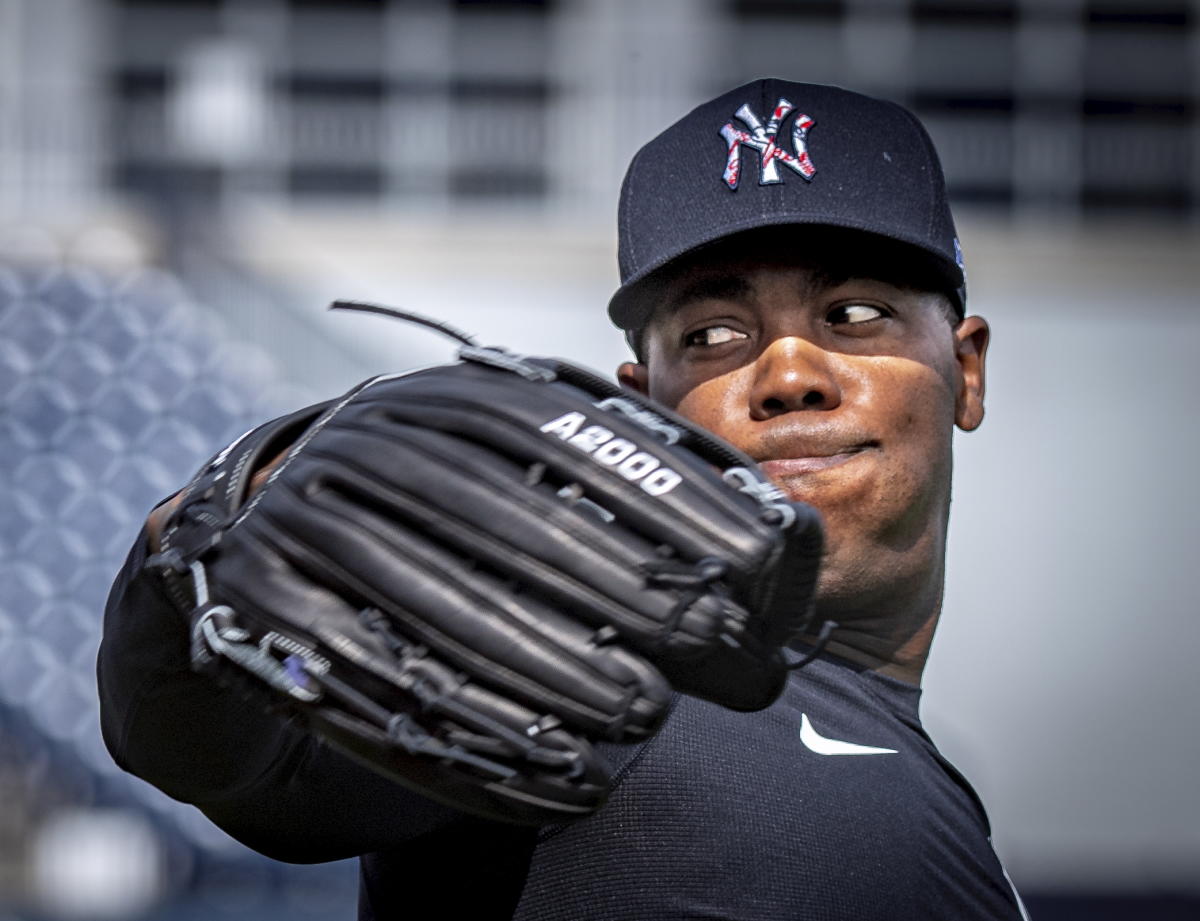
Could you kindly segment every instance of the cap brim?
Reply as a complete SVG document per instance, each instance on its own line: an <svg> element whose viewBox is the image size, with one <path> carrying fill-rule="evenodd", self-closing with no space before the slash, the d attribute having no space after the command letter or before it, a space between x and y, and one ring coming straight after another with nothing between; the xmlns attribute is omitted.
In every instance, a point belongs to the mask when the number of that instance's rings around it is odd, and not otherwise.
<svg viewBox="0 0 1200 921"><path fill-rule="evenodd" d="M716 243L765 227L791 226L808 229L826 227L857 231L879 240L911 247L927 258L926 265L935 273L942 284L940 290L951 298L960 317L965 311L965 278L961 266L947 260L944 254L900 229L890 232L876 224L869 227L841 216L808 214L803 216L781 214L766 218L760 217L743 222L743 226L731 225L706 235L698 235L691 244L679 252L644 266L628 278L613 295L608 306L609 317L617 327L626 330L638 330L647 323L655 306L652 289L654 278L660 275L663 269Z"/></svg>

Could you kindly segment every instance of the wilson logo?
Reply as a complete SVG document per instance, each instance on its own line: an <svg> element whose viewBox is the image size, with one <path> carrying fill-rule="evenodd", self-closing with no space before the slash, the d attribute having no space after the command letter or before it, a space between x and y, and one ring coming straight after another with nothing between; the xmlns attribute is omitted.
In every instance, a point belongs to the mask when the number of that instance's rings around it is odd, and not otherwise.
<svg viewBox="0 0 1200 921"><path fill-rule="evenodd" d="M588 455L599 464L612 469L624 479L638 484L643 491L652 496L660 496L672 491L682 480L682 476L670 468L663 466L657 458L627 439L614 436L612 431L600 425L588 425L586 416L573 410L540 426L540 432L556 436Z"/></svg>

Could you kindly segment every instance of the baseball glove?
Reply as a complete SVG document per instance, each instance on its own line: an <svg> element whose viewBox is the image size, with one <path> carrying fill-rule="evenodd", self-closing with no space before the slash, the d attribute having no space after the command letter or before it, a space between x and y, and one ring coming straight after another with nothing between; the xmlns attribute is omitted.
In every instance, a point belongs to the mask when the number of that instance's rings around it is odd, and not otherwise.
<svg viewBox="0 0 1200 921"><path fill-rule="evenodd" d="M426 795L479 815L525 824L585 816L604 803L609 772L591 742L644 740L663 720L673 688L740 711L766 707L780 694L788 671L780 646L806 626L822 544L816 512L786 500L747 457L663 407L572 364L467 345L458 363L368 380L342 398L263 426L222 451L193 479L168 519L151 565L163 570L172 599L189 617L193 666L248 687L370 767ZM251 472L289 443L291 447L259 489L248 496Z"/></svg>

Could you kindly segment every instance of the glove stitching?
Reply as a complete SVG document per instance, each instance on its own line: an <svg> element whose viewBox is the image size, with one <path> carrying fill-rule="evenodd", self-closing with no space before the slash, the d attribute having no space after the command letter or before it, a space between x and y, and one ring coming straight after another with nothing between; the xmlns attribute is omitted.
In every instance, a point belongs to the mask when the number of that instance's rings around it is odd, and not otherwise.
<svg viewBox="0 0 1200 921"><path fill-rule="evenodd" d="M364 382L344 395L341 399L324 411L288 452L283 461L274 469L234 521L228 525L230 529L239 526L262 499L282 473L303 450L312 439L331 422L334 417L349 403L371 387L383 382L402 378L416 373L423 369L414 369L409 371L392 374L379 375Z"/></svg>
<svg viewBox="0 0 1200 921"><path fill-rule="evenodd" d="M238 459L231 473L229 474L225 492L226 507L232 512L236 493L239 488L247 465L256 452L253 448L242 453Z"/></svg>

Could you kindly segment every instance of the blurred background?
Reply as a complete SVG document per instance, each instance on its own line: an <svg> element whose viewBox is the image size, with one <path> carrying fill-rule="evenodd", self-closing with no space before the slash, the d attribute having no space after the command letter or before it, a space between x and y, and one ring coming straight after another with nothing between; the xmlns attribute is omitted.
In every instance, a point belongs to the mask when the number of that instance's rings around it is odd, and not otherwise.
<svg viewBox="0 0 1200 921"><path fill-rule="evenodd" d="M926 727L988 803L997 848L1038 920L1200 918L1200 668L1200 506L1196 472L1200 337L1200 3L1191 0L216 0L0 0L0 919L353 919L356 864L294 867L263 859L233 842L197 814L115 768L98 738L93 666L106 590L150 505L179 486L201 461L254 422L338 392L370 374L450 359L449 342L382 318L324 312L331 297L367 298L424 312L519 351L553 353L609 371L627 352L602 310L615 286L615 209L620 177L635 148L696 104L744 80L766 75L844 85L905 103L922 115L943 156L970 273L970 308L993 321L988 423L959 442L946 609L926 681Z"/></svg>

